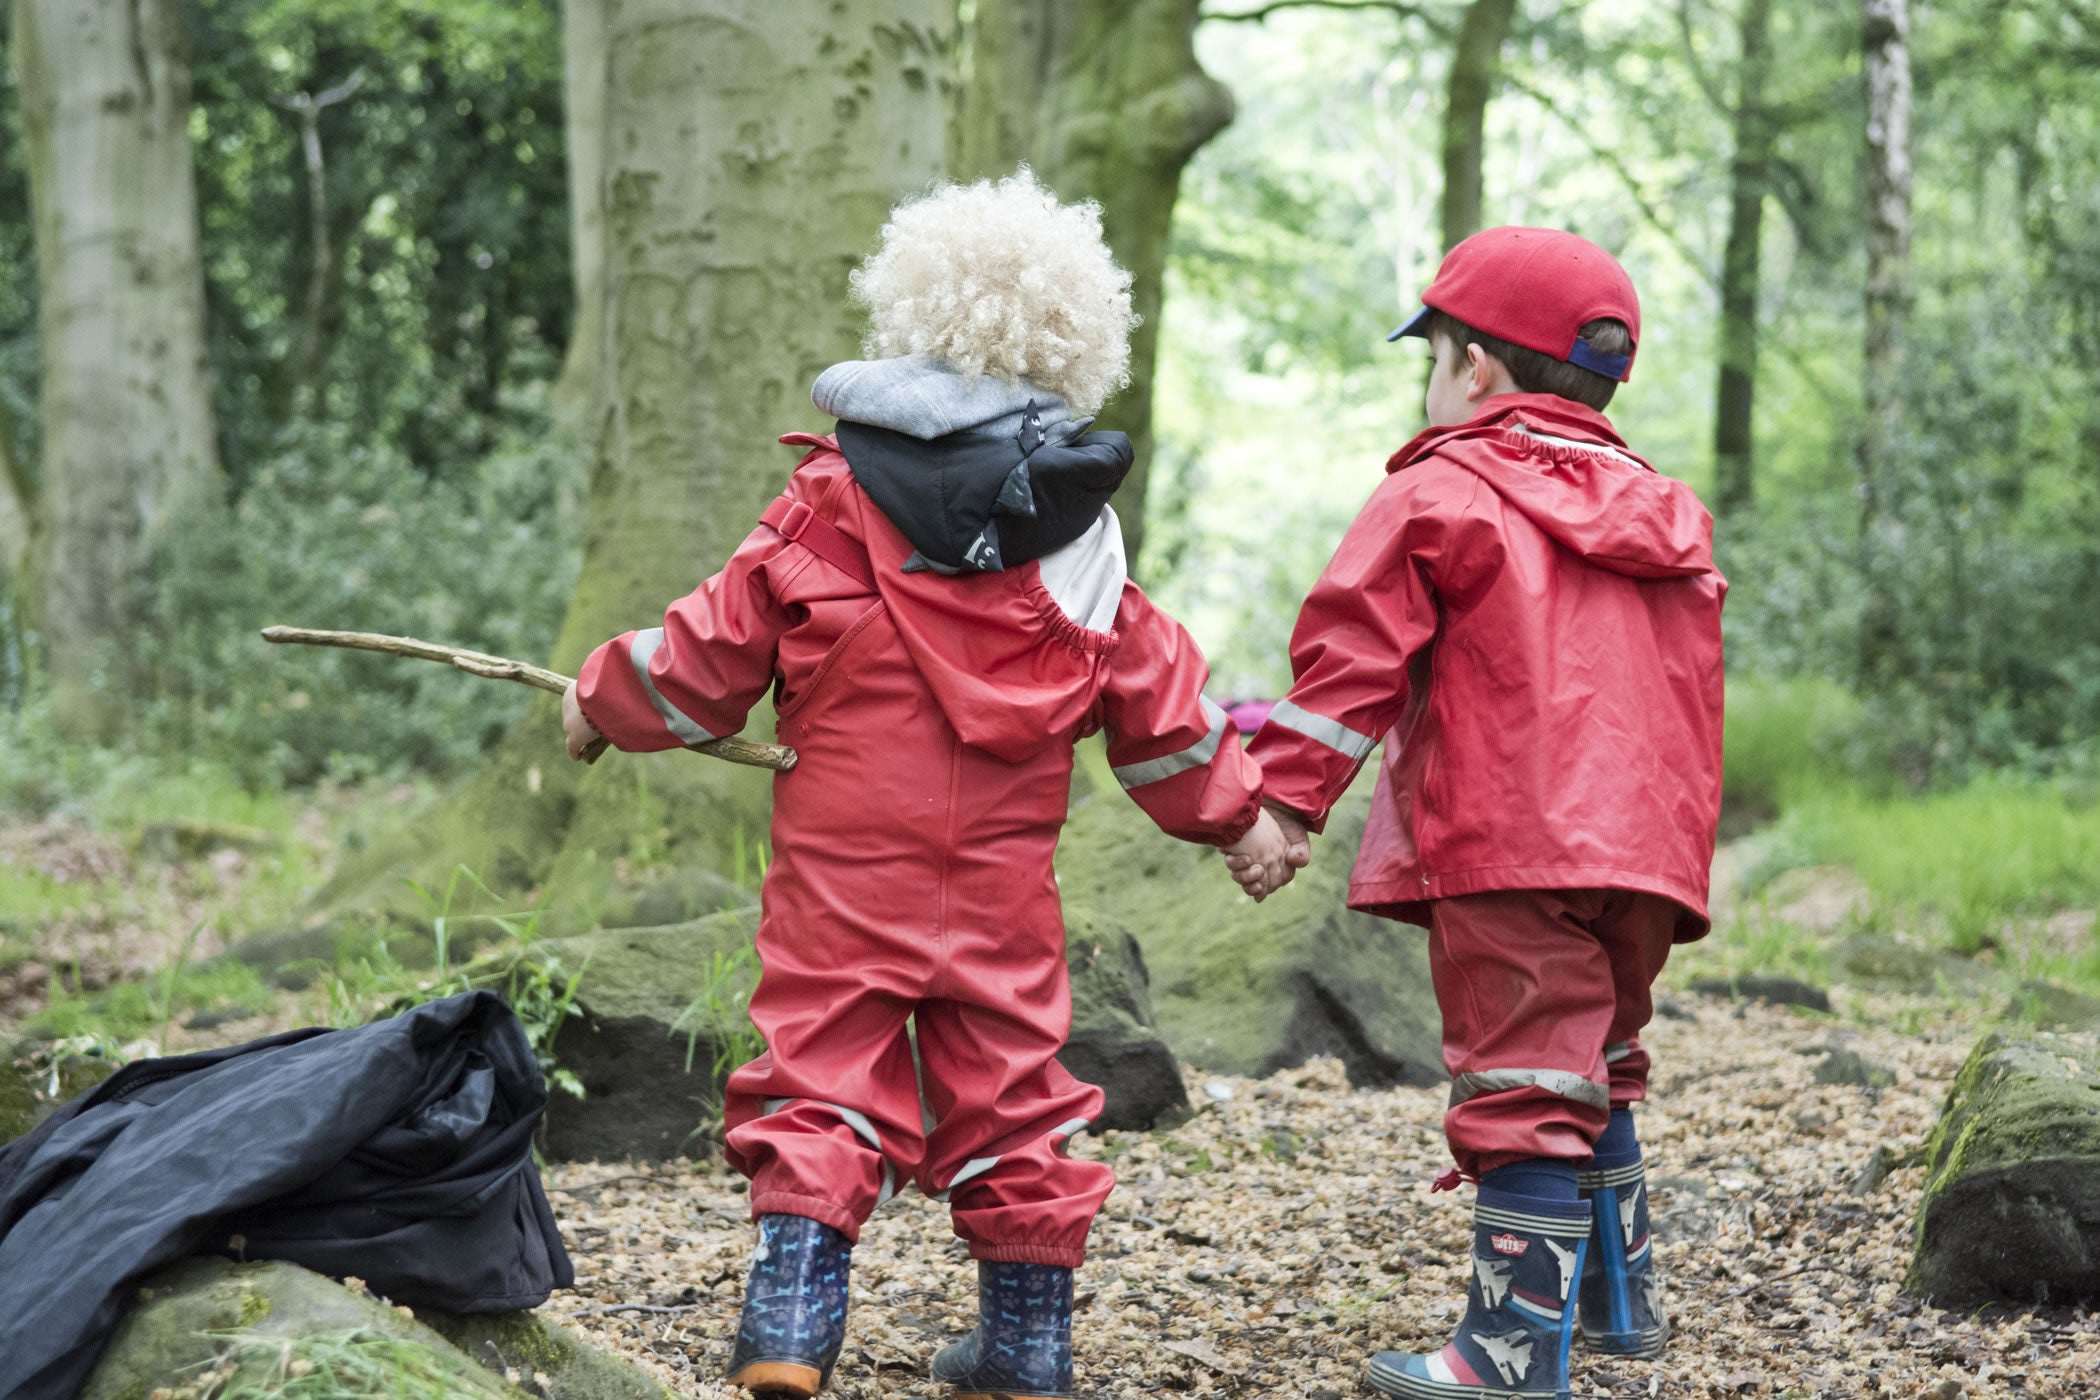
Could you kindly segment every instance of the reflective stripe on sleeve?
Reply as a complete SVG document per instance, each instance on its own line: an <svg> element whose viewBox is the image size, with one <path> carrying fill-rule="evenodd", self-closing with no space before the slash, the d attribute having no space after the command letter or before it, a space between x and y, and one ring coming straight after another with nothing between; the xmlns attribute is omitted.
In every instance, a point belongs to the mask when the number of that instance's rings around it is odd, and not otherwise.
<svg viewBox="0 0 2100 1400"><path fill-rule="evenodd" d="M1226 712L1207 697L1201 697L1201 704L1210 726L1206 735L1195 744L1179 752L1162 757L1115 767L1113 771L1121 786L1127 790L1163 780L1188 770L1207 766L1219 750L1228 720Z"/></svg>
<svg viewBox="0 0 2100 1400"><path fill-rule="evenodd" d="M1632 1042L1607 1043L1604 1049L1603 1058L1607 1064L1614 1064L1629 1058L1633 1053L1635 1048Z"/></svg>
<svg viewBox="0 0 2100 1400"><path fill-rule="evenodd" d="M1609 1085L1586 1079L1575 1072L1553 1069L1509 1068L1477 1071L1458 1075L1453 1079L1449 1102L1453 1108L1479 1094L1528 1087L1535 1087L1571 1100L1608 1110L1610 1106Z"/></svg>
<svg viewBox="0 0 2100 1400"><path fill-rule="evenodd" d="M1360 761L1376 747L1379 738L1354 731L1334 720L1307 710L1286 699L1275 706L1269 717L1269 721L1314 740L1340 753L1354 761Z"/></svg>
<svg viewBox="0 0 2100 1400"><path fill-rule="evenodd" d="M637 630L630 645L630 661L652 704L674 736L687 745L707 743L718 737L696 723L676 708L659 692L650 675L650 660L662 644L664 635L662 627Z"/></svg>

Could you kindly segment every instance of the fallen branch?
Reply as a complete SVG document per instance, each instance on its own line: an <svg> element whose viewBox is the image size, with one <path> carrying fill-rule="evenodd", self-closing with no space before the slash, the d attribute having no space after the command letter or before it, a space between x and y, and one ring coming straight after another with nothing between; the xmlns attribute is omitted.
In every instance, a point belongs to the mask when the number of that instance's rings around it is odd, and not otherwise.
<svg viewBox="0 0 2100 1400"><path fill-rule="evenodd" d="M386 634L335 631L273 625L262 630L263 639L272 643L313 645L365 650L447 664L475 676L514 681L561 695L572 683L572 678L533 664L456 647ZM794 750L785 746L727 738L691 746L692 751L735 763L786 772L798 761ZM602 739L585 751L585 761L594 761L607 747Z"/></svg>

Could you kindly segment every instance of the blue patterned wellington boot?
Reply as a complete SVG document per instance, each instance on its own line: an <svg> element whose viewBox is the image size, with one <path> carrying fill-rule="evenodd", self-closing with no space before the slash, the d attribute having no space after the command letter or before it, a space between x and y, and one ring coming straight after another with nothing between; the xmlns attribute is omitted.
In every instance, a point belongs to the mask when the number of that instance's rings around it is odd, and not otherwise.
<svg viewBox="0 0 2100 1400"><path fill-rule="evenodd" d="M1598 1352L1647 1359L1658 1357L1670 1333L1653 1261L1644 1165L1637 1148L1628 1158L1608 1163L1601 1155L1578 1175L1582 1197L1593 1204L1594 1224L1580 1286L1577 1323L1586 1346Z"/></svg>
<svg viewBox="0 0 2100 1400"><path fill-rule="evenodd" d="M1064 1267L1025 1263L979 1261L980 1324L968 1337L939 1351L931 1366L932 1380L957 1387L956 1400L1063 1400L1072 1393L1071 1328L1073 1301L1073 1270Z"/></svg>
<svg viewBox="0 0 2100 1400"><path fill-rule="evenodd" d="M1574 1316L1573 1299L1592 1225L1589 1203L1543 1200L1482 1187L1477 1195L1467 1310L1452 1339L1441 1351L1427 1354L1378 1353L1368 1363L1368 1383L1382 1394L1420 1400L1568 1400L1568 1357Z"/></svg>
<svg viewBox="0 0 2100 1400"><path fill-rule="evenodd" d="M738 1332L728 1369L728 1382L770 1397L811 1397L827 1382L843 1345L852 1246L840 1231L812 1218L784 1214L765 1214L758 1221L759 1237Z"/></svg>

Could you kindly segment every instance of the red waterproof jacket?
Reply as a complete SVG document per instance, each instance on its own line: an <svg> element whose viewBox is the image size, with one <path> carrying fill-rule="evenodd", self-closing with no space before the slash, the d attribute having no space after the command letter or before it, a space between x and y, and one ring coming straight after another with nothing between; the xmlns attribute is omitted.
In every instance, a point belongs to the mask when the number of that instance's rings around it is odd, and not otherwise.
<svg viewBox="0 0 2100 1400"><path fill-rule="evenodd" d="M1603 415L1552 394L1496 395L1465 425L1426 431L1399 452L1304 605L1292 639L1293 689L1252 743L1270 799L1305 814L1316 828L1382 737L1386 751L1350 893L1351 906L1426 925L1429 900L1502 889L1616 888L1661 894L1684 906L1679 941L1702 936L1720 800L1723 685L1720 615L1726 584L1711 560L1711 518L1690 488L1635 458Z"/></svg>
<svg viewBox="0 0 2100 1400"><path fill-rule="evenodd" d="M1259 772L1234 742L1224 712L1202 696L1207 666L1187 632L1122 576L1119 553L1109 595L1092 603L1094 628L1073 620L1045 581L1057 557L990 573L955 576L902 570L914 549L860 489L832 438L792 433L782 442L811 447L781 498L821 516L869 556L873 585L761 523L719 573L667 609L661 627L626 633L593 651L580 672L577 700L595 727L623 751L659 751L736 733L769 687L775 687L779 737L800 751L798 767L776 780L776 836L847 865L910 851L914 862L940 862L979 818L1001 838L1027 833L1044 874L1066 811L1073 740L1106 728L1111 762L1132 797L1170 834L1220 846L1243 836L1258 814ZM950 793L952 745L999 759L997 791ZM819 708L808 702L826 686L839 691ZM1084 579L1057 582L1070 595L1089 586ZM849 883L865 884L870 867L857 865ZM784 834L783 811L805 823Z"/></svg>

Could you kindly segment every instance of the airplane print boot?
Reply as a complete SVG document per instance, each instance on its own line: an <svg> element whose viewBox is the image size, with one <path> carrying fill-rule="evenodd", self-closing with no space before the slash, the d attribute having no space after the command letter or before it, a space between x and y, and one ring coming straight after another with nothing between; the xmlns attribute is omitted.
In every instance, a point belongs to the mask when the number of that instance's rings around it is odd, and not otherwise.
<svg viewBox="0 0 2100 1400"><path fill-rule="evenodd" d="M955 1400L1066 1400L1072 1387L1071 1328L1073 1301L1073 1271L1069 1268L1039 1264L979 1261L980 1324L968 1337L939 1351L931 1365L932 1380L956 1387Z"/></svg>
<svg viewBox="0 0 2100 1400"><path fill-rule="evenodd" d="M1414 1400L1567 1400L1574 1294L1592 1227L1590 1203L1542 1200L1482 1186L1477 1193L1467 1310L1451 1341L1440 1351L1426 1354L1378 1353L1368 1363L1368 1383L1382 1394Z"/></svg>
<svg viewBox="0 0 2100 1400"><path fill-rule="evenodd" d="M765 1214L758 1221L759 1237L738 1332L728 1369L727 1381L763 1396L805 1398L815 1395L828 1381L843 1344L852 1246L843 1233L817 1220L788 1214Z"/></svg>
<svg viewBox="0 0 2100 1400"><path fill-rule="evenodd" d="M1658 1357L1670 1331L1653 1260L1644 1164L1636 1147L1629 1160L1606 1162L1601 1156L1577 1177L1581 1195L1592 1203L1594 1222L1579 1292L1577 1322L1584 1344L1596 1352L1645 1359Z"/></svg>

